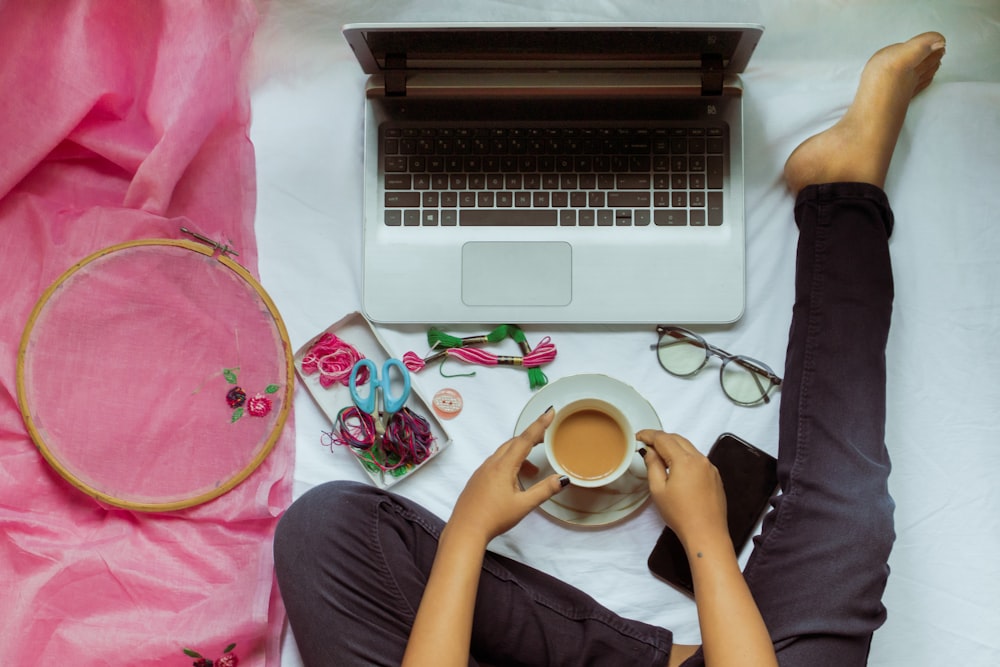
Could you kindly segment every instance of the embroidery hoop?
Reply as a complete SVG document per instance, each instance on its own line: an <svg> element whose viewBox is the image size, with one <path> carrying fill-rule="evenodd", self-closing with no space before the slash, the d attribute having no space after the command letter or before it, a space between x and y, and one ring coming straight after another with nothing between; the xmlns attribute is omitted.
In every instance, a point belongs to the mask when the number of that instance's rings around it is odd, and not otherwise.
<svg viewBox="0 0 1000 667"><path fill-rule="evenodd" d="M95 252L69 268L43 293L29 317L20 342L17 364L17 399L27 430L39 451L52 468L77 489L101 501L117 507L147 512L176 510L204 503L225 493L247 478L264 460L277 443L291 408L294 384L294 367L288 334L276 306L255 278L243 267L226 256L225 251L186 240L166 239L147 239L122 243ZM234 364L220 364L194 392L180 394L183 401L203 401L214 429L216 413L223 419L232 414L230 437L255 436L253 445L244 451L225 452L228 470L207 483L205 474L192 475L191 488L183 488L184 480L162 498L150 497L145 491L122 493L114 487L120 482L96 479L80 472L85 466L79 445L75 454L65 455L53 424L59 421L60 412L36 405L44 402L37 391L63 390L56 380L35 377L38 350L54 335L37 331L51 317L58 321L62 305L82 281L85 286L111 260L130 262L136 257L171 263L171 271L184 262L195 284L211 284L231 291L237 305L255 304L261 317L243 329L245 338L273 346L274 355L262 350L260 363L245 374L253 377L266 372L277 388L268 400L275 402L272 412L264 418L245 416L238 420L226 402L226 389L232 386L223 371ZM192 293L193 316L211 324L213 303L200 303ZM165 468L184 470L189 465L204 471L203 461L168 461ZM120 442L112 444L114 457L129 458L130 453ZM203 447L187 444L188 454L212 451L212 442ZM220 332L217 327L208 332L210 338L228 340L230 332ZM234 326L236 357L242 356L239 349L240 327ZM193 442L201 433L176 432L179 441L185 434ZM264 386L247 386L250 395L264 391ZM210 267L220 267L223 273L212 276ZM122 289L126 292L139 289L133 284ZM155 311L155 304L138 304ZM170 312L168 325L178 318ZM89 352L85 349L76 356L81 359ZM236 365L250 360L236 358ZM146 290L152 300L154 290ZM147 469L138 471L148 477ZM128 301L129 309L137 305Z"/></svg>

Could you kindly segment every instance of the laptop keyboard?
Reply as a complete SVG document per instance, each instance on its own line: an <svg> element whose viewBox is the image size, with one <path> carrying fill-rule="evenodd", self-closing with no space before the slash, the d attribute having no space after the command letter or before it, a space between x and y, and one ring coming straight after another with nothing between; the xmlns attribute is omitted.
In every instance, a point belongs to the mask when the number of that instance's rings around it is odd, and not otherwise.
<svg viewBox="0 0 1000 667"><path fill-rule="evenodd" d="M549 226L715 227L723 223L723 189L727 143L724 125L686 124L682 126L612 127L421 127L384 125L381 129L381 155L384 178L384 223L388 226L505 226L518 227Z"/></svg>

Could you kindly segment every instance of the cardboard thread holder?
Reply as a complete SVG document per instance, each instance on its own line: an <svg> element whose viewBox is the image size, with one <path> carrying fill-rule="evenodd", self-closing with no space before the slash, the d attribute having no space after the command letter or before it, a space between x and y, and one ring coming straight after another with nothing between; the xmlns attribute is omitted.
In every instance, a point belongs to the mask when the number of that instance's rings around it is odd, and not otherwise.
<svg viewBox="0 0 1000 667"><path fill-rule="evenodd" d="M302 359L323 334L330 332L355 348L365 357L372 360L381 373L382 366L387 359L393 356L368 320L360 312L352 312L315 336L298 350L294 356L294 365L301 380L317 404L330 421L332 428L341 409L353 405L349 389L345 384L335 383L328 387L322 387L319 373L308 375L302 371ZM383 472L370 463L366 463L351 451L344 451L356 460L374 484L381 488L387 488L410 476L430 462L451 443L451 438L430 407L430 403L420 390L411 373L411 393L405 405L427 420L434 438L430 456L419 464L395 471ZM341 449L350 450L349 446Z"/></svg>

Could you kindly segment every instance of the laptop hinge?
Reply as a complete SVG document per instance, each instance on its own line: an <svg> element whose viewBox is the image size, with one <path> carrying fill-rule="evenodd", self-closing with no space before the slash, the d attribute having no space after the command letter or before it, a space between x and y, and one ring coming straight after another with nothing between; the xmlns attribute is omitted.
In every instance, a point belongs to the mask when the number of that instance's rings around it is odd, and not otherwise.
<svg viewBox="0 0 1000 667"><path fill-rule="evenodd" d="M723 60L721 54L702 54L702 90L701 94L704 96L720 96L723 92L724 75Z"/></svg>
<svg viewBox="0 0 1000 667"><path fill-rule="evenodd" d="M385 58L384 77L386 96L406 96L406 58L405 54L387 54Z"/></svg>

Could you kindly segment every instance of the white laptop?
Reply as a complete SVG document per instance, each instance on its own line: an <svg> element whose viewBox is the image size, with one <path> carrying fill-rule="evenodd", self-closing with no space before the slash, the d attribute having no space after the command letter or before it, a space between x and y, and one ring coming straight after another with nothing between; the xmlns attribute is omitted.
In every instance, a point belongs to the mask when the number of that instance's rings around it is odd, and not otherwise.
<svg viewBox="0 0 1000 667"><path fill-rule="evenodd" d="M364 207L363 309L371 320L388 323L654 323L728 323L741 318L745 301L745 256L742 85L739 79L763 31L757 25L459 24L345 25L344 34L369 78L366 89Z"/></svg>

